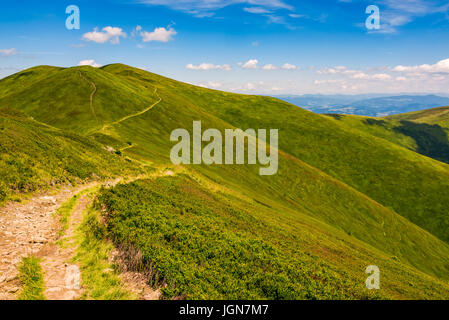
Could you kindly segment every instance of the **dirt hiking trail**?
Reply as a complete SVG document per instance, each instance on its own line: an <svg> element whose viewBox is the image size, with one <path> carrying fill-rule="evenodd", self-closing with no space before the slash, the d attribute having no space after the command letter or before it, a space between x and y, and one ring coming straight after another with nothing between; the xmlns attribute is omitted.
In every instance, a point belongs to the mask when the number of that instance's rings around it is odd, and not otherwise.
<svg viewBox="0 0 449 320"><path fill-rule="evenodd" d="M74 300L80 298L83 292L81 281L82 277L79 267L71 263L72 259L76 254L77 246L75 238L75 234L78 227L82 222L84 210L90 206L95 196L95 192L88 192L101 185L111 187L125 180L122 177L106 182L94 182L77 187L64 186L52 195L37 194L23 203L11 202L0 208L0 300L16 300L21 288L21 284L18 278L18 266L24 257L32 256L40 258L44 276L45 289L44 294L48 300ZM158 300L161 294L160 290L154 290L147 285L143 275L126 270L122 270L121 278L125 288L143 300ZM68 220L67 228L62 236L59 218L55 213L64 203L79 194ZM175 172L167 170L159 172L126 179L127 183L146 177L173 176ZM110 258L113 263L119 252L115 251Z"/></svg>
<svg viewBox="0 0 449 320"><path fill-rule="evenodd" d="M58 208L66 201L82 190L95 186L98 183L92 183L77 188L69 187L65 187L55 195L35 195L32 199L22 203L10 202L0 209L0 300L7 300L16 299L16 295L20 288L20 283L17 278L18 272L17 268L23 257L31 256L32 255L42 257L58 238L59 224L53 215Z"/></svg>

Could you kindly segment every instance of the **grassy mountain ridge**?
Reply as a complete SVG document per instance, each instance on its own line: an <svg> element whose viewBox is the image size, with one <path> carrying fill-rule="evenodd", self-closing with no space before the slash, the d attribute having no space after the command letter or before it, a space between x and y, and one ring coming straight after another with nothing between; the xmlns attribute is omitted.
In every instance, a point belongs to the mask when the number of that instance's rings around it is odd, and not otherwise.
<svg viewBox="0 0 449 320"><path fill-rule="evenodd" d="M449 227L448 217L440 208L449 206L449 166L426 158L372 136L323 116L314 114L273 98L233 94L196 87L170 80L135 69L125 77L122 65L114 65L103 68L127 79L141 82L148 81L157 81L164 84L179 96L184 98L184 105L187 101L197 106L236 127L244 128L279 128L282 135L280 139L280 149L344 182L428 230L442 239L449 241L447 231ZM426 218L439 216L438 222ZM422 170L414 170L418 165Z"/></svg>
<svg viewBox="0 0 449 320"><path fill-rule="evenodd" d="M444 128L449 129L449 107L441 107L437 108L428 109L423 111L419 111L402 114L387 117L387 119L404 120L408 121L412 121L420 123L425 123L433 125L439 125Z"/></svg>
<svg viewBox="0 0 449 320"><path fill-rule="evenodd" d="M34 74L36 81L28 80L13 89L15 75L0 81L0 104L19 109L48 124L66 130L76 130L87 136L85 141L92 141L109 155L104 149L109 146L121 151L128 162L116 156L124 171L129 166L170 165L169 152L173 144L169 140L170 131L177 128L191 128L193 120L202 120L203 128L216 128L222 131L226 128L278 128L280 132L280 161L278 174L272 177L260 177L256 166L195 166L186 168L190 174L208 185L218 185L231 191L232 196L221 196L215 201L217 208L226 202L227 209L241 217L256 216L256 226L262 221L273 234L281 231L291 238L282 251L282 255L291 254L300 231L307 225L307 236L303 236L303 251L297 258L309 268L311 263L303 254L312 253L335 274L351 274L351 281L340 298L369 297L363 290L363 265L370 261L381 261L387 270L389 284L384 297L416 297L420 296L435 297L436 292L428 288L436 285L444 293L446 284L433 278L447 279L449 272L449 246L418 226L424 227L441 238L444 230L444 208L447 202L444 178L448 176L448 166L327 117L313 114L272 98L232 94L195 87L124 65L111 65L98 69L88 67L51 70L47 76ZM114 220L119 230L110 225L109 232L121 243L133 238L145 253L148 264L158 260L161 272L176 265L172 260L162 261L159 251L169 250L170 240L151 246L131 219L134 214L147 221L146 212L132 206L140 202L143 208L155 201L152 197L145 203L132 195L135 190L152 192L171 184L177 189L181 183L188 194L193 190L202 193L194 183L167 177L159 188L146 181L118 188L113 204L105 195L104 204L113 206L119 218ZM175 207L193 214L201 214L193 205L187 206L188 199L178 198ZM303 297L289 285L278 289L287 290L284 297ZM172 201L168 195L162 193L155 199L166 199L156 205L163 207ZM207 212L212 222L221 213L208 205ZM191 291L195 298L204 294L214 297L217 291ZM226 232L235 232L229 227L233 220L228 217L221 221ZM92 113L89 99L93 91L93 82L97 90L93 96L96 119ZM333 279L317 284L321 290L330 290ZM162 238L167 240L176 229L176 225L164 231ZM339 253L331 255L337 262L325 262L330 248ZM326 297L325 293L311 290L309 297ZM160 223L173 224L172 217L162 217ZM201 228L203 221L199 220L186 228ZM181 281L178 273L166 273L167 277ZM184 260L183 255L175 250L173 259ZM181 285L172 294L182 294L186 287ZM204 281L195 276L183 281ZM362 251L366 253L367 258L356 258ZM225 245L231 245L235 239L227 238ZM239 241L247 241L249 235L245 233ZM140 114L122 121L117 121L133 114ZM183 233L187 240L196 235ZM357 289L351 290L356 281L360 281ZM329 293L328 297L338 297L337 292ZM201 253L195 251L194 256L201 259ZM303 283L307 277L303 275L298 282ZM419 190L420 198L412 199ZM228 291L223 297L233 297ZM358 266L355 271L351 262ZM406 214L407 208L414 211Z"/></svg>

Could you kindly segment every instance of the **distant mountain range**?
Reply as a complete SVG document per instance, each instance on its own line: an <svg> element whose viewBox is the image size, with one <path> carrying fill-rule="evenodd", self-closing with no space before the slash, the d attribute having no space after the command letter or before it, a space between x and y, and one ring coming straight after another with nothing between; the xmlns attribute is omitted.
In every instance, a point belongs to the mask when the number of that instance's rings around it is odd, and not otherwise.
<svg viewBox="0 0 449 320"><path fill-rule="evenodd" d="M380 117L409 112L422 110L430 108L445 106L449 106L449 97L442 95L405 95L389 96L381 94L363 95L318 95L288 96L278 96L278 98L303 108L307 109L316 113L322 113L326 114L331 113L360 115L367 116Z"/></svg>

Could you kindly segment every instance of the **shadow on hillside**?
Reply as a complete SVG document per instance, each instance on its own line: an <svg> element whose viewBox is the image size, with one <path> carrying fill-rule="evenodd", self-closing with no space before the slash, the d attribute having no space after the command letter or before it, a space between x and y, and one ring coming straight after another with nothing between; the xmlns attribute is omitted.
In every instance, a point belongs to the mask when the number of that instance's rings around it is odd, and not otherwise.
<svg viewBox="0 0 449 320"><path fill-rule="evenodd" d="M333 118L337 120L341 120L342 119L342 115L338 114L334 114L330 113L331 114L323 114L324 116L328 116Z"/></svg>
<svg viewBox="0 0 449 320"><path fill-rule="evenodd" d="M404 121L400 121L401 126L394 128L395 131L408 136L412 138L416 141L418 148L417 152L421 154L446 163L449 163L449 142L447 132L443 128L438 125L431 125L422 123L418 123L402 120Z"/></svg>
<svg viewBox="0 0 449 320"><path fill-rule="evenodd" d="M387 121L381 120L370 118L368 118L364 120L366 124L371 125L385 126L386 122Z"/></svg>

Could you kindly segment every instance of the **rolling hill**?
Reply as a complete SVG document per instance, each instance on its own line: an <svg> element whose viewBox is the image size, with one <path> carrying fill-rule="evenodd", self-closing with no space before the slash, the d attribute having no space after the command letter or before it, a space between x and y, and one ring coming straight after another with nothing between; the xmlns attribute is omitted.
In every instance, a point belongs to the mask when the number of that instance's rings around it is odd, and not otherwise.
<svg viewBox="0 0 449 320"><path fill-rule="evenodd" d="M123 175L165 166L178 173L174 176L140 180L100 191L98 204L105 209L108 223L104 231L117 245L141 250L144 265L150 268L153 285L163 285L166 297L211 298L269 298L273 299L316 298L449 298L449 219L446 209L449 204L449 165L420 154L413 139L394 130L382 129L382 135L361 122L314 114L274 98L233 94L196 87L124 65L116 64L96 69L89 67L64 68L36 67L0 80L0 107L8 108L2 115L4 124L14 121L25 137L20 150L32 150L26 155L33 161L47 157L46 166L59 169L61 155L55 155L31 133L41 130L43 138L57 141L64 136L71 152L62 153L85 171L70 176L71 169L58 173L47 168L29 173L29 178L16 174L14 180L1 178L5 193L11 193L17 183L32 179L38 187L48 184L53 176L86 178ZM258 167L249 165L202 165L175 167L170 163L170 133L177 128L191 129L194 120L201 120L204 128L215 128L222 132L228 128L279 129L279 173L266 178L258 174ZM379 265L384 278L382 290L373 293L364 288L364 269L371 264ZM18 159L18 148L2 149L2 159ZM2 145L18 128L9 135L0 130ZM12 164L32 168L32 163Z"/></svg>
<svg viewBox="0 0 449 320"><path fill-rule="evenodd" d="M387 119L391 119L407 121L411 121L419 123L424 123L434 125L438 125L444 128L449 129L449 107L441 107L437 108L429 109L422 111L418 111L402 114L391 116Z"/></svg>

